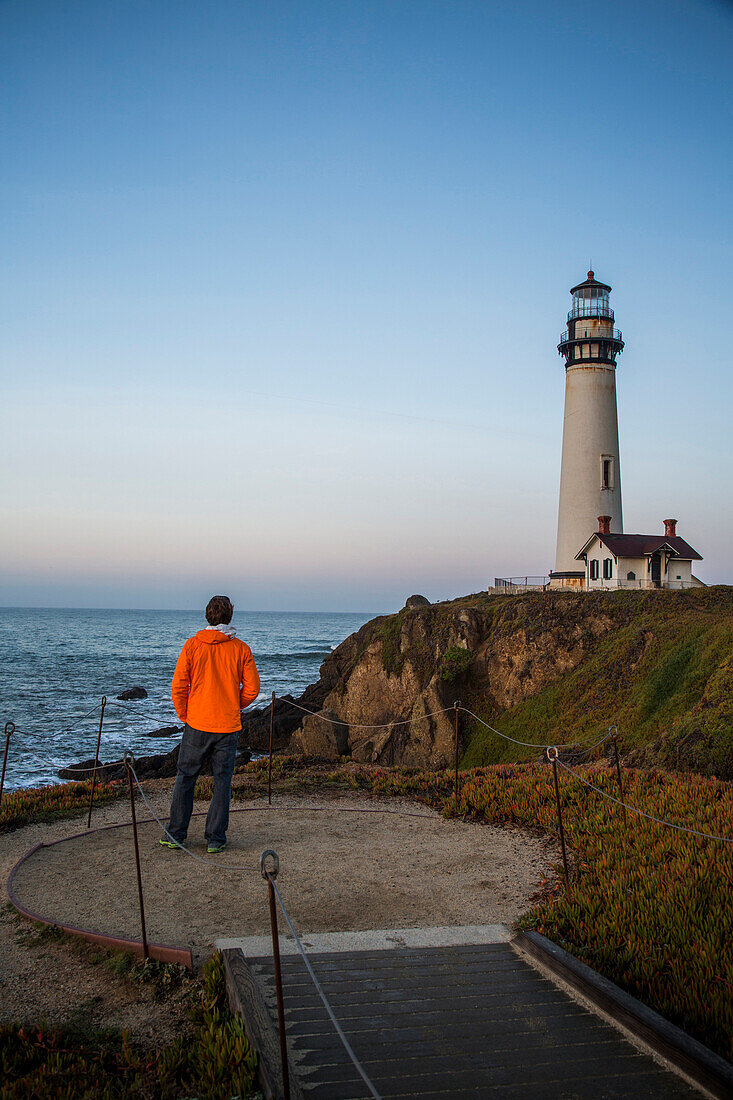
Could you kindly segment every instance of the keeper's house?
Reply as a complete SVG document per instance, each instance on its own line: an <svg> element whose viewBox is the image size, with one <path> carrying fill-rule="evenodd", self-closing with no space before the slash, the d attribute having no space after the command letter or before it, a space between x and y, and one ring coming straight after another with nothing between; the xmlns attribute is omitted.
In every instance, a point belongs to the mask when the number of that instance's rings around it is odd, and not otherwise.
<svg viewBox="0 0 733 1100"><path fill-rule="evenodd" d="M617 588L653 588L678 589L705 586L692 574L692 562L703 559L684 539L676 535L676 519L664 520L664 535L654 535L610 533L610 516L598 516L599 529L587 541L575 557L580 562L585 562L585 590Z"/></svg>

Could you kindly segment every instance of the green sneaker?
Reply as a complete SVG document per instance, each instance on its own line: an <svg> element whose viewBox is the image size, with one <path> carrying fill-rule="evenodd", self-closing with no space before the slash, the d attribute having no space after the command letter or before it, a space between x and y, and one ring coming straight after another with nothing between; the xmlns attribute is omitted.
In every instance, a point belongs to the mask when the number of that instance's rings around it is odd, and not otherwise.
<svg viewBox="0 0 733 1100"><path fill-rule="evenodd" d="M226 847L226 842L220 844L214 843L209 843L207 847L207 854L218 854L224 851Z"/></svg>
<svg viewBox="0 0 733 1100"><path fill-rule="evenodd" d="M182 846L178 843L170 839L166 836L159 839L159 844L164 847L177 850L182 850Z"/></svg>

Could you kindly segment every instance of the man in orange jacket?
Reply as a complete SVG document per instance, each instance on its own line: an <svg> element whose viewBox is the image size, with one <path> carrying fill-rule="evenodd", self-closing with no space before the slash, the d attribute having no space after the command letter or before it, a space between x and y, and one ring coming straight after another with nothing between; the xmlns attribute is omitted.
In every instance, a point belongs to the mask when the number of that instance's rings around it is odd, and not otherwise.
<svg viewBox="0 0 733 1100"><path fill-rule="evenodd" d="M250 648L236 637L236 632L230 625L234 609L228 596L214 596L207 605L206 618L209 625L185 642L175 668L171 690L174 706L180 719L185 723L166 834L159 842L166 847L179 849L185 841L192 812L196 780L207 760L211 759L214 781L214 790L206 819L205 834L208 854L222 852L226 845L232 779L241 724L241 712L256 699L260 688L260 679Z"/></svg>

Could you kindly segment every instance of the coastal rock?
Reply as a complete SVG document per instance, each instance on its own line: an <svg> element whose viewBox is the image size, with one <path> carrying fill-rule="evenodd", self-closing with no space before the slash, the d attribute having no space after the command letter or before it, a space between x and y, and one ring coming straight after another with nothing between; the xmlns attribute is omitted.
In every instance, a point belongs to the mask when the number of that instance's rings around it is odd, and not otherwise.
<svg viewBox="0 0 733 1100"><path fill-rule="evenodd" d="M148 697L148 692L141 686L137 685L127 689L117 696L117 700L130 701L144 699Z"/></svg>
<svg viewBox="0 0 733 1100"><path fill-rule="evenodd" d="M318 715L305 717L300 728L293 735L291 743L294 751L312 757L331 759L337 759L349 753L349 726L342 722L334 712L325 709Z"/></svg>
<svg viewBox="0 0 733 1100"><path fill-rule="evenodd" d="M174 736L182 734L185 727L183 726L165 726L145 734L146 737L153 738L168 736Z"/></svg>
<svg viewBox="0 0 733 1100"><path fill-rule="evenodd" d="M405 608L415 608L431 606L431 602L425 597L419 594L415 594L408 597L405 604Z"/></svg>
<svg viewBox="0 0 733 1100"><path fill-rule="evenodd" d="M638 714L638 699L680 698L674 734L659 735L655 710L645 721L646 739L626 761L634 766L694 767L703 773L733 778L733 758L729 730L733 684L728 642L720 646L720 661L713 675L701 668L694 692L674 694L665 670L683 629L697 629L704 637L729 639L733 589L720 586L699 591L659 593L586 593L581 596L550 592L509 595L482 593L442 603L403 608L398 614L373 618L328 655L321 665L319 679L298 697L282 696L269 706L243 711L238 764L249 759L249 749L267 753L272 732L273 749L331 759L346 756L369 763L439 769L453 764L455 756L455 701L501 728L502 717L518 710L532 742L547 736L564 742L587 727L588 715L599 728L617 721L620 713ZM141 774L164 777L176 774L177 748L170 753L140 759ZM529 756L493 739L478 745L478 762L487 763ZM459 751L481 730L474 720L459 710ZM101 765L104 778L125 778L123 765ZM58 773L69 780L88 777L67 769ZM542 708L527 702L542 694Z"/></svg>
<svg viewBox="0 0 733 1100"><path fill-rule="evenodd" d="M567 601L544 593L531 609L536 619L527 619L528 605L518 600L508 606L482 593L478 597L431 605L424 597L412 596L399 614L373 619L333 651L323 662L320 681L309 689L311 709L320 711L322 718L303 717L292 727L288 751L329 758L348 755L361 762L438 769L451 765L455 757L456 726L453 705L461 695L464 702L479 698L484 712L499 713L534 695L576 667L599 636L613 627L613 620L596 608L580 621ZM466 715L461 714L458 735L460 740Z"/></svg>
<svg viewBox="0 0 733 1100"><path fill-rule="evenodd" d="M180 746L176 746L170 753L136 757L134 763L135 772L140 780L170 778L177 774L177 763ZM123 763L112 762L98 764L96 776L98 782L106 782L127 779L126 769ZM57 770L61 779L75 780L91 778L94 762L94 758ZM252 753L246 749L237 754L235 766L239 767L249 762ZM212 775L212 770L210 762L202 770L201 775Z"/></svg>

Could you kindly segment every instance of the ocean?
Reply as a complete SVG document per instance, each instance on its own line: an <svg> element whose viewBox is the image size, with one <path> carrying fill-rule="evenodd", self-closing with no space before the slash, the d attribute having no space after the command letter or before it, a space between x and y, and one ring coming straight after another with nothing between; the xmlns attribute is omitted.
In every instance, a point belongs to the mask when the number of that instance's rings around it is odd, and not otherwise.
<svg viewBox="0 0 733 1100"><path fill-rule="evenodd" d="M119 759L127 748L138 756L168 751L178 743L174 736L149 737L155 728L180 724L170 700L170 683L175 663L185 639L206 625L202 612L181 611L40 609L0 608L0 725L13 721L18 731L11 738L5 786L9 790L61 781L55 773L59 766L95 756L101 696L107 696L100 757L104 762ZM268 704L272 692L297 695L318 678L320 665L332 649L372 617L372 613L262 613L236 612L233 622L239 636L251 646L261 677L261 692L254 706ZM117 695L138 684L149 693L146 699L117 706Z"/></svg>

